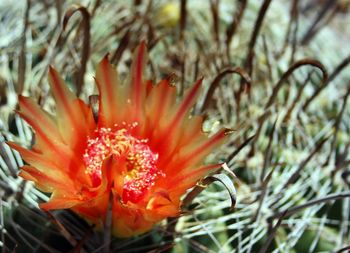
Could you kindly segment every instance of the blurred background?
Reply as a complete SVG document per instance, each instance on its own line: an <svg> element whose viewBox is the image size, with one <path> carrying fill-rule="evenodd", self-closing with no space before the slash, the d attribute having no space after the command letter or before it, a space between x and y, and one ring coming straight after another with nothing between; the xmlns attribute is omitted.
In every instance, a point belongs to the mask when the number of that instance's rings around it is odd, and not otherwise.
<svg viewBox="0 0 350 253"><path fill-rule="evenodd" d="M350 248L350 169L350 106L348 102L350 91L350 0L181 0L175 1L147 0L93 0L77 1L43 0L0 0L0 161L0 252L253 252L349 252ZM225 162L237 178L224 171L234 182L237 192L237 203L234 211L230 210L230 197L225 185L215 182L206 188L196 199L188 212L177 220L165 221L147 234L129 239L112 239L111 245L104 245L104 236L67 209L44 214L36 204L50 198L17 176L19 168L24 163L19 154L8 147L4 141L14 141L30 148L34 140L31 128L15 113L18 94L32 97L47 111L54 114L55 110L47 79L48 66L52 65L59 71L73 91L86 101L90 95L98 93L93 80L97 63L107 54L120 73L122 80L127 80L133 50L143 39L147 42L149 54L146 77L155 81L171 76L179 96L199 78L204 76L204 87L192 114L206 115L204 130L213 132L223 126L234 130L228 143L210 156L208 160Z"/></svg>

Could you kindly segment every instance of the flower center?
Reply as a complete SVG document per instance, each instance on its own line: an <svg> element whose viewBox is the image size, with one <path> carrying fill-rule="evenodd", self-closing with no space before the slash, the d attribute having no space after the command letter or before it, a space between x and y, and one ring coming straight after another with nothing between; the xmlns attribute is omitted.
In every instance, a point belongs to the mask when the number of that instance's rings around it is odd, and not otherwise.
<svg viewBox="0 0 350 253"><path fill-rule="evenodd" d="M155 181L158 176L164 176L164 174L158 169L156 165L158 158L158 154L152 152L147 144L147 140L143 139L138 139L129 134L125 128L114 131L109 128L101 128L96 131L96 136L93 138L89 138L87 142L87 147L83 156L86 167L86 173L90 175L94 186L100 185L102 174L101 170L103 161L113 154L117 161L120 161L120 168L118 168L124 177L123 194L122 199L125 204L129 201L135 203L139 202L146 193L148 189L154 185Z"/></svg>

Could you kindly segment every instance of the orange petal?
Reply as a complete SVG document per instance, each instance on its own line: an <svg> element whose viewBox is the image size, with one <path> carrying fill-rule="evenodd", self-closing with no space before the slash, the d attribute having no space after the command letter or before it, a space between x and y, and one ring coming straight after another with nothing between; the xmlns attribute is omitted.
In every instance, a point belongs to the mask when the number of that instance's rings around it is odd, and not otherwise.
<svg viewBox="0 0 350 253"><path fill-rule="evenodd" d="M176 100L176 88L169 84L168 80L162 80L160 83L152 87L150 91L145 104L146 114L146 120L145 124L147 128L146 127L144 135L151 140L149 141L155 140L158 144L160 135L164 135L165 129L173 112L172 108L174 107Z"/></svg>
<svg viewBox="0 0 350 253"><path fill-rule="evenodd" d="M84 201L76 197L67 197L59 196L55 197L55 193L54 193L51 198L48 202L39 204L39 207L44 210L62 209L66 209L71 208L77 205L82 203Z"/></svg>
<svg viewBox="0 0 350 253"><path fill-rule="evenodd" d="M125 110L126 97L125 94L125 88L119 84L117 71L115 69L109 62L106 55L98 65L96 72L96 83L100 94L99 98L100 102L99 115L99 122L100 126L105 127L113 127L117 123L122 121L123 115L122 111Z"/></svg>
<svg viewBox="0 0 350 253"><path fill-rule="evenodd" d="M177 206L172 202L170 198L161 192L162 193L156 193L149 201L147 205L146 209L150 211L156 215L157 216L152 218L155 218L162 219L166 217L174 217L178 215L179 213L179 206Z"/></svg>
<svg viewBox="0 0 350 253"><path fill-rule="evenodd" d="M113 216L113 234L118 237L124 238L140 234L145 232L149 230L154 226L155 222L153 221L149 221L145 219L144 211L140 209L122 205L120 201L118 196L115 196L114 199L112 212Z"/></svg>
<svg viewBox="0 0 350 253"><path fill-rule="evenodd" d="M207 165L196 168L191 167L174 174L175 175L167 175L167 179L160 183L160 187L161 186L165 187L170 191L177 188L177 187L183 189L183 188L188 189L194 186L199 180L204 178L206 176L218 170L221 166L221 164L213 164L211 165Z"/></svg>
<svg viewBox="0 0 350 253"><path fill-rule="evenodd" d="M123 175L125 168L126 170L126 165L127 161L126 160L118 159L118 162L114 157L111 166L109 168L112 172L111 180L113 180L113 189L115 193L115 195L117 195L121 197L123 196L124 176Z"/></svg>
<svg viewBox="0 0 350 253"><path fill-rule="evenodd" d="M185 156L193 158L199 156L197 157L205 156L208 154L217 146L227 137L227 133L231 130L225 129L223 129L221 130L213 136L205 141L204 143L198 146L188 154ZM185 155L188 151L189 150L184 150L183 152Z"/></svg>
<svg viewBox="0 0 350 253"><path fill-rule="evenodd" d="M102 228L105 220L106 214L108 207L109 196L107 193L103 195L85 202L84 203L73 206L72 209L74 211L78 214L82 216L94 224L95 224L97 229Z"/></svg>
<svg viewBox="0 0 350 253"><path fill-rule="evenodd" d="M65 155L59 151L55 150L52 151L52 155L43 154L35 151L26 149L13 142L6 142L10 147L18 151L26 162L32 166L46 173L52 174L59 173L63 173L67 174L70 178L76 182L75 185L80 185L84 184L87 185L91 185L90 178L85 172L85 167L75 154Z"/></svg>
<svg viewBox="0 0 350 253"><path fill-rule="evenodd" d="M17 113L30 125L31 125L36 134L36 148L45 150L46 149L56 149L63 146L63 141L57 128L56 122L53 119L48 113L44 111L30 98L24 97L20 95L19 98L20 111Z"/></svg>
<svg viewBox="0 0 350 253"><path fill-rule="evenodd" d="M177 145L177 149L180 149L189 146L195 147L197 145L201 145L199 144L208 139L207 134L203 132L202 128L203 122L203 117L201 116L192 116L184 122L182 127L186 130L179 136L179 141Z"/></svg>
<svg viewBox="0 0 350 253"><path fill-rule="evenodd" d="M92 127L87 124L92 122L91 118L93 118L92 113L90 117L86 118L86 116L82 110L82 103L76 97L68 88L63 80L56 71L50 65L49 72L49 81L54 98L55 98L58 124L62 137L69 146L73 147L76 145L78 140L83 136L87 136L87 129Z"/></svg>
<svg viewBox="0 0 350 253"><path fill-rule="evenodd" d="M203 116L202 116L194 115L196 116L191 116L184 124L184 128L186 129L185 134L183 137L186 140L194 135L199 135L203 138L207 138L202 129L203 123Z"/></svg>
<svg viewBox="0 0 350 253"><path fill-rule="evenodd" d="M75 186L71 179L66 175L62 173L58 173L58 171L55 171L55 173L45 173L31 166L24 165L21 169L19 175L25 179L28 180L35 182L36 186L40 189L47 192L51 192L58 189L64 190L71 193L75 192L74 186L75 188Z"/></svg>
<svg viewBox="0 0 350 253"><path fill-rule="evenodd" d="M179 108L174 118L170 124L169 125L170 127L175 129L179 126L180 126L184 118L189 111L193 106L195 102L202 83L203 79L199 79L192 88L188 91L179 107Z"/></svg>
<svg viewBox="0 0 350 253"><path fill-rule="evenodd" d="M166 150L168 154L166 157L171 155L179 141L180 136L182 135L185 130L181 125L183 124L186 116L188 117L189 110L191 109L195 102L200 87L203 79L199 79L195 84L187 93L181 104L179 105L178 109L173 118L168 121L167 125L164 130L163 136L158 136L158 140L160 140L156 148L159 152Z"/></svg>
<svg viewBox="0 0 350 253"><path fill-rule="evenodd" d="M145 98L146 92L146 86L143 80L143 69L146 62L146 55L145 57L146 50L146 46L143 40L136 50L131 72L131 97L130 95L133 111L134 109L133 115L129 115L137 122L140 122L140 120L143 116L143 102Z"/></svg>
<svg viewBox="0 0 350 253"><path fill-rule="evenodd" d="M15 143L11 142L7 142L8 145L13 149L14 149L20 153L23 159L24 160L29 164L35 167L45 168L49 169L66 171L67 172L69 171L67 166L65 166L65 162L67 162L69 158L68 156L66 157L62 157L62 153L60 156L57 156L57 152L55 159L51 156L44 155L40 153L36 152L32 150L29 150Z"/></svg>
<svg viewBox="0 0 350 253"><path fill-rule="evenodd" d="M77 106L80 110L79 112L78 110L78 115L82 121L81 124L84 125L85 123L85 128L87 129L88 133L90 133L97 128L96 127L96 126L92 111L91 107L85 104L83 100L78 99L74 102L75 104L73 105L77 105Z"/></svg>
<svg viewBox="0 0 350 253"><path fill-rule="evenodd" d="M146 97L149 95L154 86L153 82L151 80L147 80L146 82L145 80L145 84L146 88L145 87L146 93Z"/></svg>
<svg viewBox="0 0 350 253"><path fill-rule="evenodd" d="M183 169L191 165L195 165L201 162L207 155L211 153L214 148L221 144L227 136L228 129L222 129L212 137L200 143L194 143L194 145L189 145L180 150L177 154L172 157L170 161L160 161L160 167L164 166L164 170L167 174L172 173L171 168L181 168ZM171 164L171 167L166 167L166 163Z"/></svg>

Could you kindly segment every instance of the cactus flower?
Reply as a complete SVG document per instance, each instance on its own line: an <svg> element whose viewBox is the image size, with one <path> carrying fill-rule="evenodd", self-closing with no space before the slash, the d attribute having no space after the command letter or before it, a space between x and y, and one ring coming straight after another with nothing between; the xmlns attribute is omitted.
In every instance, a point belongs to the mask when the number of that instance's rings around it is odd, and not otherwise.
<svg viewBox="0 0 350 253"><path fill-rule="evenodd" d="M112 233L118 237L128 237L149 231L153 226L168 217L175 217L181 214L181 197L202 178L219 168L219 164L204 165L204 160L208 154L222 142L226 134L224 129L210 137L202 131L202 117L189 115L201 86L201 80L197 81L187 92L182 101L176 102L176 88L170 85L168 80L162 80L157 85L143 79L143 69L146 59L146 47L143 42L136 50L130 80L126 83L121 84L116 71L106 57L98 64L95 78L99 93L99 104L97 114L95 118L92 108L72 93L57 72L50 66L49 73L49 81L56 108L56 115L52 115L41 109L32 99L23 96L19 97L19 114L32 128L35 133L35 143L31 149L26 149L15 143L8 143L12 148L16 149L27 163L20 169L20 176L27 180L34 182L37 188L51 194L48 202L39 205L43 210L70 209L98 227L102 228L106 221L107 209L112 211Z"/></svg>

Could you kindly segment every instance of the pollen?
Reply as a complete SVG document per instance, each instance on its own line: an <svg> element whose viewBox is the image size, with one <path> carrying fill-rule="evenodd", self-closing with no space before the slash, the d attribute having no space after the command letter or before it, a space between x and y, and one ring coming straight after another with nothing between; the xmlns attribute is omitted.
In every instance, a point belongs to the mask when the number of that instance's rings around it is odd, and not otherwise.
<svg viewBox="0 0 350 253"><path fill-rule="evenodd" d="M124 203L131 202L136 203L140 201L154 184L156 180L159 176L164 176L163 172L157 168L158 154L153 152L147 144L147 140L136 138L130 134L127 128L123 128L118 130L113 130L110 128L99 128L93 137L88 139L86 149L83 158L86 168L85 172L90 176L93 183L96 187L101 181L102 174L101 170L103 161L110 156L113 155L116 160L120 162L120 167L117 168L122 174L124 178L123 193L122 199ZM133 124L131 127L135 127Z"/></svg>

